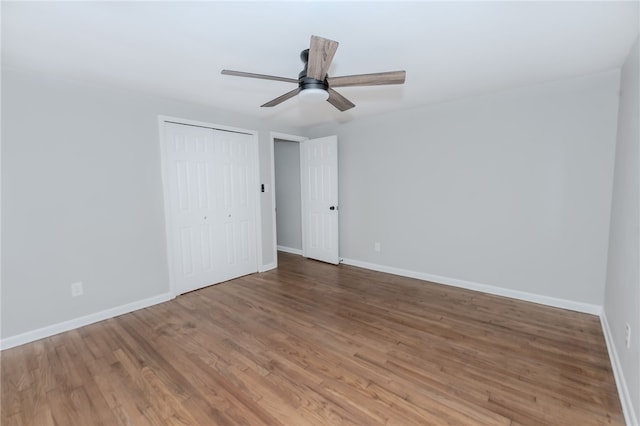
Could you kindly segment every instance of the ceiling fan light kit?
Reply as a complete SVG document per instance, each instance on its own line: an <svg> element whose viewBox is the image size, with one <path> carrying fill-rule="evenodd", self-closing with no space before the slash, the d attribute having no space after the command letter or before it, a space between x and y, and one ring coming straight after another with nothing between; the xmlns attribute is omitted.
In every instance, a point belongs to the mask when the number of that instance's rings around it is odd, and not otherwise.
<svg viewBox="0 0 640 426"><path fill-rule="evenodd" d="M311 36L310 48L302 51L300 57L305 67L300 73L297 80L290 78L222 69L222 75L227 75L280 81L298 84L298 88L284 94L260 106L263 107L273 107L299 94L301 102L320 102L325 100L342 112L355 107L353 103L331 88L333 87L364 86L401 84L405 82L406 71L398 71L335 77L329 77L327 73L338 46L338 42L316 36Z"/></svg>
<svg viewBox="0 0 640 426"><path fill-rule="evenodd" d="M316 88L308 88L300 91L298 95L300 100L305 103L316 103L320 102L325 101L329 98L329 94L326 89Z"/></svg>

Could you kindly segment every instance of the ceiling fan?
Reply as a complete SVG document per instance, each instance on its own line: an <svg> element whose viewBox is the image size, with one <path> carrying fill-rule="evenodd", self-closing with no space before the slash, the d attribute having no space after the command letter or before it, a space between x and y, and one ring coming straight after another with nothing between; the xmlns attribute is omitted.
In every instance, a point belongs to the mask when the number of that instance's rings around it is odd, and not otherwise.
<svg viewBox="0 0 640 426"><path fill-rule="evenodd" d="M312 35L309 49L302 50L300 57L305 67L299 74L298 79L251 73L224 69L221 73L225 75L280 81L299 84L297 88L278 97L260 106L263 107L273 107L299 94L303 99L326 100L340 111L345 111L356 106L353 103L337 92L333 88L338 87L384 85L403 84L405 81L406 71L398 71L330 77L327 73L338 46L338 42Z"/></svg>

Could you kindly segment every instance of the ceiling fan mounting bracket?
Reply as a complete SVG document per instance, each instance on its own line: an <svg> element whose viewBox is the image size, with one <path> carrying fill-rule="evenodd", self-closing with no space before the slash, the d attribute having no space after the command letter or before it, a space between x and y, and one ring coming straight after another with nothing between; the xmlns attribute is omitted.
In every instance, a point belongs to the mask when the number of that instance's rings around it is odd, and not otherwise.
<svg viewBox="0 0 640 426"><path fill-rule="evenodd" d="M300 56L301 61L305 64L305 68L307 67L309 56L309 50L311 49L305 49L301 51Z"/></svg>

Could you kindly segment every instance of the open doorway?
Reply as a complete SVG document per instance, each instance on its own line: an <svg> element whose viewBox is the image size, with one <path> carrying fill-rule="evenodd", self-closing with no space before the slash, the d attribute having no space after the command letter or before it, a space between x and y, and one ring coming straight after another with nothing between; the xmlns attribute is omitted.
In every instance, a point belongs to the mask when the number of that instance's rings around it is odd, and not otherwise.
<svg viewBox="0 0 640 426"><path fill-rule="evenodd" d="M278 250L302 255L302 229L300 157L300 146L298 142L282 139L274 139L274 177L276 204L275 202L276 216L276 238Z"/></svg>
<svg viewBox="0 0 640 426"><path fill-rule="evenodd" d="M271 137L274 190L272 192L274 253L279 249L336 265L340 263L339 250L338 185L338 169L337 136L329 136L315 139L272 133Z"/></svg>
<svg viewBox="0 0 640 426"><path fill-rule="evenodd" d="M271 132L271 149L273 169L273 176L272 180L274 187L272 193L272 202L274 206L274 216L273 220L274 230L273 236L275 257L277 266L277 250L302 255L302 227L301 198L300 151L300 143L308 138L300 136Z"/></svg>

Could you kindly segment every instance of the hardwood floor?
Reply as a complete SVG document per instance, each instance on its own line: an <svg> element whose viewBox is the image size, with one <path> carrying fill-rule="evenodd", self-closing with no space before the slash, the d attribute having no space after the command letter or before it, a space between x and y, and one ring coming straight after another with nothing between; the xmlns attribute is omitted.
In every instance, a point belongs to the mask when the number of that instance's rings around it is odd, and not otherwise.
<svg viewBox="0 0 640 426"><path fill-rule="evenodd" d="M597 317L345 266L336 267L280 252L280 269L249 276L180 296L175 300L1 352L2 403L0 425L258 425L262 424L303 425L358 424L433 425L516 425L531 424L587 425L624 423L600 323Z"/></svg>

